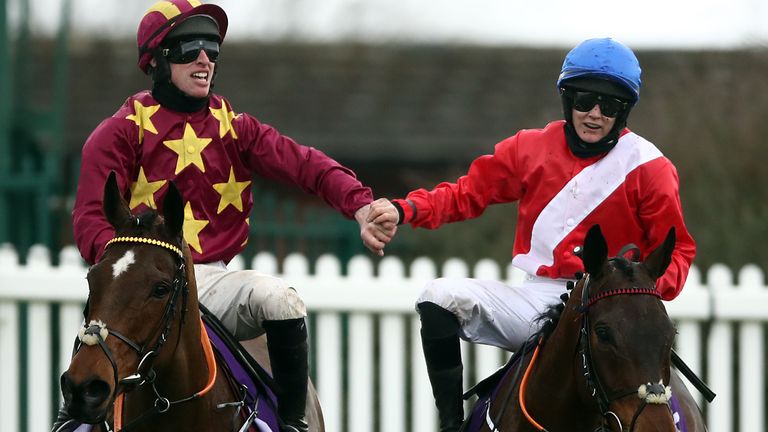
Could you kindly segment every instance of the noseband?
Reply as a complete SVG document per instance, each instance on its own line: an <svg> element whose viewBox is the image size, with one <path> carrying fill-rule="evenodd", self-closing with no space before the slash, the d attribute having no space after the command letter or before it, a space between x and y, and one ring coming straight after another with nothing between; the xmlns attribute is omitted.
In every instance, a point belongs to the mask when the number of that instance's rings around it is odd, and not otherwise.
<svg viewBox="0 0 768 432"><path fill-rule="evenodd" d="M180 259L172 283L172 292L158 327L162 329L157 337L151 337L140 344L132 340L120 332L113 329L108 329L105 323L93 320L83 326L79 332L80 345L78 351L83 344L90 345L99 345L111 363L113 370L116 392L118 385L134 386L154 381L155 373L152 367L152 362L159 352L166 341L175 316L177 303L180 295L182 296L182 309L180 325L183 325L187 309L187 299L189 292L184 256L180 248L172 244L160 240L142 237L115 237L106 244L105 248L116 243L140 243L154 245L169 250ZM118 369L114 357L105 340L111 333L137 353L139 360L136 372L120 380L118 378ZM149 344L154 339L154 345L149 349Z"/></svg>
<svg viewBox="0 0 768 432"><path fill-rule="evenodd" d="M661 298L660 293L654 288L642 288L636 287L607 290L590 297L589 292L589 286L590 278L589 274L584 274L583 281L580 311L582 316L579 338L580 353L582 357L582 368L588 391L596 401L603 417L602 426L594 432L608 431L606 419L612 419L619 425L619 430L624 430L621 422L616 414L609 407L612 402L635 393L643 400L633 416L630 427L631 432L634 428L635 422L648 403L655 404L668 404L671 394L670 386L665 386L663 382L642 384L638 389L633 388L616 391L607 391L601 382L595 368L594 358L591 354L591 343L589 335L590 324L589 319L589 308L600 300L617 295L649 295Z"/></svg>

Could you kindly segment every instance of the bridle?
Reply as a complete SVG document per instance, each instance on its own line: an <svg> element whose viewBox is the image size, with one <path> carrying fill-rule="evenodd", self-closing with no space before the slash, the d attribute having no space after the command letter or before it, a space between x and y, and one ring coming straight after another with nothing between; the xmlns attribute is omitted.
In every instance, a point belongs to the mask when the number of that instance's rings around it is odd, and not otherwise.
<svg viewBox="0 0 768 432"><path fill-rule="evenodd" d="M602 415L602 424L595 432L610 431L607 427L609 418L619 425L619 430L623 430L622 423L616 414L610 410L610 404L615 401L631 395L636 394L643 400L633 416L629 431L633 430L637 419L648 403L658 404L663 403L667 404L671 395L671 389L662 382L656 383L646 383L637 388L629 388L613 391L607 390L600 380L595 367L594 359L591 353L589 310L592 305L606 298L618 295L650 295L661 299L660 293L654 287L648 288L633 287L608 290L599 293L593 296L589 295L590 274L584 274L583 281L580 310L582 314L581 327L579 333L579 352L582 358L582 369L588 391L595 400Z"/></svg>
<svg viewBox="0 0 768 432"><path fill-rule="evenodd" d="M615 295L650 295L661 299L660 293L654 287L648 288L633 287L608 290L599 293L593 296L589 296L590 286L590 275L585 273L581 276L582 284L581 303L578 309L582 316L579 333L578 352L582 358L582 370L589 393L595 400L602 416L601 425L593 432L610 432L608 421L613 420L618 426L618 430L623 431L623 426L618 416L610 408L610 403L623 398L635 394L642 400L632 418L629 431L633 431L637 419L648 404L668 404L671 397L671 389L662 382L641 384L638 388L629 388L616 391L608 391L599 379L591 352L589 312L590 307L599 301ZM518 399L522 413L531 425L541 432L549 432L542 426L529 414L525 403L524 396L529 375L536 360L544 339L540 338L520 384ZM494 422L487 422L493 431L498 431L493 423L498 424L500 417Z"/></svg>
<svg viewBox="0 0 768 432"><path fill-rule="evenodd" d="M179 264L175 272L171 287L171 292L158 328L163 328L157 337L151 337L142 343L138 343L116 330L107 328L106 324L100 321L91 321L80 330L79 337L81 344L93 345L97 343L102 349L112 365L114 374L115 388L119 385L141 385L154 375L152 368L152 362L166 341L175 316L177 303L181 294L183 306L181 322L182 326L186 312L186 302L189 292L186 274L186 267L183 254L180 248L172 244L155 239L140 237L115 237L106 244L105 248L116 243L141 243L155 245L166 249L174 253L179 259ZM113 335L123 342L136 352L140 360L136 372L119 381L117 366L111 351L104 341L109 334ZM154 339L154 344L150 349L149 342Z"/></svg>
<svg viewBox="0 0 768 432"><path fill-rule="evenodd" d="M136 419L120 430L127 431L151 415L166 412L173 405L189 401L205 394L212 386L216 373L209 374L209 383L203 390L183 399L171 401L160 395L155 385L156 374L153 367L153 362L167 340L177 309L179 300L181 297L181 314L179 327L183 326L187 310L187 302L189 291L184 255L180 247L160 240L143 237L115 237L106 244L105 248L116 243L136 243L154 245L170 251L178 258L178 263L171 286L171 294L165 306L164 312L157 327L160 331L142 343L138 343L116 330L107 328L106 324L100 321L92 321L81 329L79 333L80 345L77 350L84 344L89 345L98 344L112 365L116 392L120 385L130 387L141 386L147 383L151 384L156 396L154 408ZM117 365L112 352L104 341L110 333L134 350L140 360L135 372L119 381ZM155 344L149 345L153 339Z"/></svg>

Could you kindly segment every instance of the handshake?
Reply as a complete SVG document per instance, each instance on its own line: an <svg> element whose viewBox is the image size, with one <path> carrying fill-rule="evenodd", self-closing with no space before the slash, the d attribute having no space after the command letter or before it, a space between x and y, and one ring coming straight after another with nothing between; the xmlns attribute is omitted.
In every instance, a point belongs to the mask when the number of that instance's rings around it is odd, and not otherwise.
<svg viewBox="0 0 768 432"><path fill-rule="evenodd" d="M386 198L381 198L368 205L362 207L356 211L355 217L360 227L360 233L363 244L373 253L379 256L384 256L384 248L393 238L397 230L397 226L399 222L399 214L396 207Z"/></svg>

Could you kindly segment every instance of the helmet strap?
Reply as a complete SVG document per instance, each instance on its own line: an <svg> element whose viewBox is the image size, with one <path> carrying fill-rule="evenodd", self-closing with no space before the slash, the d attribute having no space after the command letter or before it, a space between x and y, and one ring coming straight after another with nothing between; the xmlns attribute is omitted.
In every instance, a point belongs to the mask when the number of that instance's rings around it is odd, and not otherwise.
<svg viewBox="0 0 768 432"><path fill-rule="evenodd" d="M153 81L152 96L163 106L174 111L190 113L199 111L208 106L209 98L213 88L213 84L218 66L214 69L209 95L202 98L197 98L189 96L173 84L171 77L171 69L168 60L163 56L160 47L153 51L153 57L155 60L155 67L151 67L148 72L152 77Z"/></svg>
<svg viewBox="0 0 768 432"><path fill-rule="evenodd" d="M154 82L170 81L171 77L170 65L166 58L162 54L162 48L158 47L152 51L152 57L155 63L155 66L150 65L147 72L152 78Z"/></svg>
<svg viewBox="0 0 768 432"><path fill-rule="evenodd" d="M574 155L580 158L588 158L609 152L617 144L620 132L626 127L628 116L633 106L629 106L617 116L613 127L605 137L594 143L588 143L582 140L578 135L573 125L572 110L572 103L569 97L561 93L561 99L566 122L565 129L566 140L569 148Z"/></svg>

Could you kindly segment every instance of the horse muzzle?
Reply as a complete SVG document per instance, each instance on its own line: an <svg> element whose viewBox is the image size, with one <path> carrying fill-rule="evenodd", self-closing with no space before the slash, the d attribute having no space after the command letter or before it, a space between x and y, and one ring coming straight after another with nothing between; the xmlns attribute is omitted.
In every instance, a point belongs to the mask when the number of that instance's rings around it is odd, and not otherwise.
<svg viewBox="0 0 768 432"><path fill-rule="evenodd" d="M64 401L65 408L71 417L80 422L90 424L95 424L103 422L106 418L111 401L109 398L111 393L110 385L97 377L89 377L80 382L75 382L68 372L64 372L60 379L61 388Z"/></svg>

